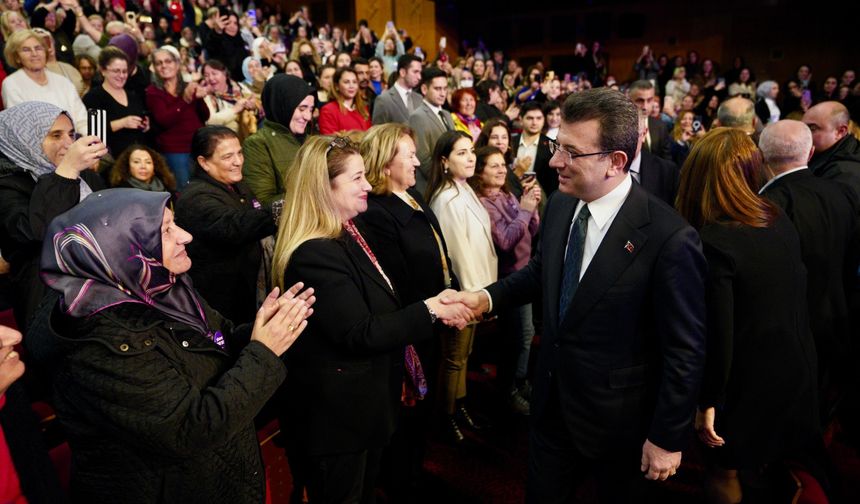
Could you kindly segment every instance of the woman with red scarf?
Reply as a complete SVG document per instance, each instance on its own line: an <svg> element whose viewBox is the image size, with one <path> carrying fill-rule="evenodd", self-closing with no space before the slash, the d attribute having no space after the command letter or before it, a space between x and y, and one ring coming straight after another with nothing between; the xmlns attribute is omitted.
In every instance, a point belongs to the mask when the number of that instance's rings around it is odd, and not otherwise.
<svg viewBox="0 0 860 504"><path fill-rule="evenodd" d="M451 104L453 111L451 114L456 130L465 132L470 135L473 141L476 141L482 130L482 123L475 114L477 103L477 93L471 88L461 88L454 92L451 98Z"/></svg>

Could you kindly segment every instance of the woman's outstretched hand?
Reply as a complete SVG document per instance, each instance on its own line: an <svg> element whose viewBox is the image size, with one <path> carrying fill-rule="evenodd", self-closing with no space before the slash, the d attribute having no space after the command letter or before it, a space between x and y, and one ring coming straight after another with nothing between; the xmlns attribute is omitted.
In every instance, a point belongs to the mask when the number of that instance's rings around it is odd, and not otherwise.
<svg viewBox="0 0 860 504"><path fill-rule="evenodd" d="M430 308L435 312L438 318L446 325L457 328L459 330L463 329L474 317L471 309L462 303L458 302L454 302L446 304L441 301L441 298L457 293L450 289L446 289L436 296L425 301Z"/></svg>
<svg viewBox="0 0 860 504"><path fill-rule="evenodd" d="M278 356L282 355L295 341L307 326L307 319L313 312L312 306L315 301L312 288L302 290L304 285L301 281L288 289L284 294L279 296L279 291L277 287L267 296L257 313L251 338L263 344Z"/></svg>

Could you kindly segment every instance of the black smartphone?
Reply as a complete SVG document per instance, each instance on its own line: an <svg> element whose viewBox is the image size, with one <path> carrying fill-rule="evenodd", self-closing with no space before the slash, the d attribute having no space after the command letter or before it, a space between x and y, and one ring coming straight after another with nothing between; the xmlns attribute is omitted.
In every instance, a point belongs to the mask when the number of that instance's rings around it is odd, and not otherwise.
<svg viewBox="0 0 860 504"><path fill-rule="evenodd" d="M534 171L527 171L523 173L523 174L520 178L520 182L523 183L529 183L533 181L536 177L536 172Z"/></svg>
<svg viewBox="0 0 860 504"><path fill-rule="evenodd" d="M96 109L88 109L87 131L87 135L92 136L97 136L103 144L107 145L106 141L107 139L107 121L106 110Z"/></svg>

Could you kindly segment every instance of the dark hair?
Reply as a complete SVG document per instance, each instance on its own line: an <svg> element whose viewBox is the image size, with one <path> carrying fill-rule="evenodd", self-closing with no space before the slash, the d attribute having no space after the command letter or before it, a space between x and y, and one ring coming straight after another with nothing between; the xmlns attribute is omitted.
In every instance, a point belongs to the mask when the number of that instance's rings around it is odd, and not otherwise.
<svg viewBox="0 0 860 504"><path fill-rule="evenodd" d="M384 70L384 61L380 58L376 56L374 56L368 59L368 63L376 62L380 64L383 68L383 72Z"/></svg>
<svg viewBox="0 0 860 504"><path fill-rule="evenodd" d="M347 111L343 103L343 99L340 93L339 87L339 83L342 77L346 73L352 73L357 78L357 74L353 66L348 67L341 67L337 69L333 77L331 91L338 104L341 113L346 115ZM360 89L354 97L354 107L364 119L369 119L369 112L368 107L365 101L364 94Z"/></svg>
<svg viewBox="0 0 860 504"><path fill-rule="evenodd" d="M650 90L655 89L654 84L649 80L637 80L630 84L627 89L628 93L633 91L642 90Z"/></svg>
<svg viewBox="0 0 860 504"><path fill-rule="evenodd" d="M504 156L500 150L496 147L487 145L476 149L476 162L474 175L468 179L468 183L479 196L483 195L485 188L481 176L488 160L491 156L496 154ZM505 193L511 193L509 182L506 177L505 183L500 189Z"/></svg>
<svg viewBox="0 0 860 504"><path fill-rule="evenodd" d="M556 109L560 109L562 104L555 100L549 100L543 104L542 109L545 116L546 116L552 111Z"/></svg>
<svg viewBox="0 0 860 504"><path fill-rule="evenodd" d="M488 102L490 93L492 90L501 88L497 82L489 80L485 80L478 83L474 88L481 102Z"/></svg>
<svg viewBox="0 0 860 504"><path fill-rule="evenodd" d="M639 119L638 110L631 100L619 91L608 88L593 88L579 93L571 94L565 101L562 107L562 120L566 123L574 123L592 120L597 120L599 127L599 142L601 150L610 151L623 151L627 156L627 162L623 170L627 171L635 155L638 141Z"/></svg>
<svg viewBox="0 0 860 504"><path fill-rule="evenodd" d="M452 150L456 142L462 138L465 138L471 141L471 136L463 131L454 130L443 133L437 140L432 154L429 180L424 194L426 202L431 202L433 196L437 193L448 183L452 181L452 177L450 173L446 173L443 165L442 158L449 157Z"/></svg>
<svg viewBox="0 0 860 504"><path fill-rule="evenodd" d="M398 58L397 65L397 70L408 69L412 62L422 63L422 60L416 56L411 54L405 54Z"/></svg>
<svg viewBox="0 0 860 504"><path fill-rule="evenodd" d="M509 144L507 150L504 154L505 160L509 165L512 161L512 149L510 143L511 135L511 131L506 119L497 117L497 118L488 119L484 124L480 133L474 144L475 148L483 147L489 145L489 140L493 130L497 127L502 127L507 131Z"/></svg>
<svg viewBox="0 0 860 504"><path fill-rule="evenodd" d="M130 62L127 54L120 49L114 46L107 46L101 50L98 57L98 67L105 70L107 67L113 60L118 59L125 60L131 68L132 63Z"/></svg>
<svg viewBox="0 0 860 504"><path fill-rule="evenodd" d="M443 77L447 80L448 76L445 72L437 67L427 67L422 72L422 76L421 85L425 85L429 86L433 79Z"/></svg>
<svg viewBox="0 0 860 504"><path fill-rule="evenodd" d="M352 58L352 66L359 65L369 65L369 61L365 58L361 57L356 57Z"/></svg>
<svg viewBox="0 0 860 504"><path fill-rule="evenodd" d="M139 144L133 144L124 150L115 161L109 173L109 181L110 187L120 187L131 176L130 169L130 158L132 153L139 150L147 152L150 156L153 162L154 172L154 177L159 178L169 191L176 191L176 180L163 157L153 149L147 146Z"/></svg>
<svg viewBox="0 0 860 504"><path fill-rule="evenodd" d="M219 60L215 59L208 59L201 67L200 71L201 75L207 66L208 67L218 71L224 72L227 76L228 84L231 77L229 70L224 63Z"/></svg>
<svg viewBox="0 0 860 504"><path fill-rule="evenodd" d="M524 118L527 112L530 112L534 110L537 110L544 114L541 103L534 101L528 101L523 104L520 108L520 112L519 117Z"/></svg>
<svg viewBox="0 0 860 504"><path fill-rule="evenodd" d="M201 156L207 159L211 158L219 143L222 139L233 138L239 140L239 136L236 132L225 126L215 125L208 125L198 129L194 134L191 143L191 156L193 163L195 169L203 170L196 158Z"/></svg>

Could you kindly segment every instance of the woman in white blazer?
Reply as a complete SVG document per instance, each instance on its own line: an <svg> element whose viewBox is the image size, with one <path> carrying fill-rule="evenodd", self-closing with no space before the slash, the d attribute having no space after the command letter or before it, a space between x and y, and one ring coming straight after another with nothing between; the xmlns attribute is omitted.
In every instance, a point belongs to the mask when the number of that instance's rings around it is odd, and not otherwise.
<svg viewBox="0 0 860 504"><path fill-rule="evenodd" d="M478 290L496 281L497 277L497 258L492 239L490 218L484 206L466 181L474 174L476 159L471 136L459 131L449 131L440 136L435 145L427 190L425 197L436 214L448 248L453 270L463 290L471 291ZM474 429L479 428L465 407L467 363L475 333L475 325L471 324L459 332L450 331L443 338L443 363L440 395L447 418L445 426L451 439L457 443L463 440L462 427Z"/></svg>

